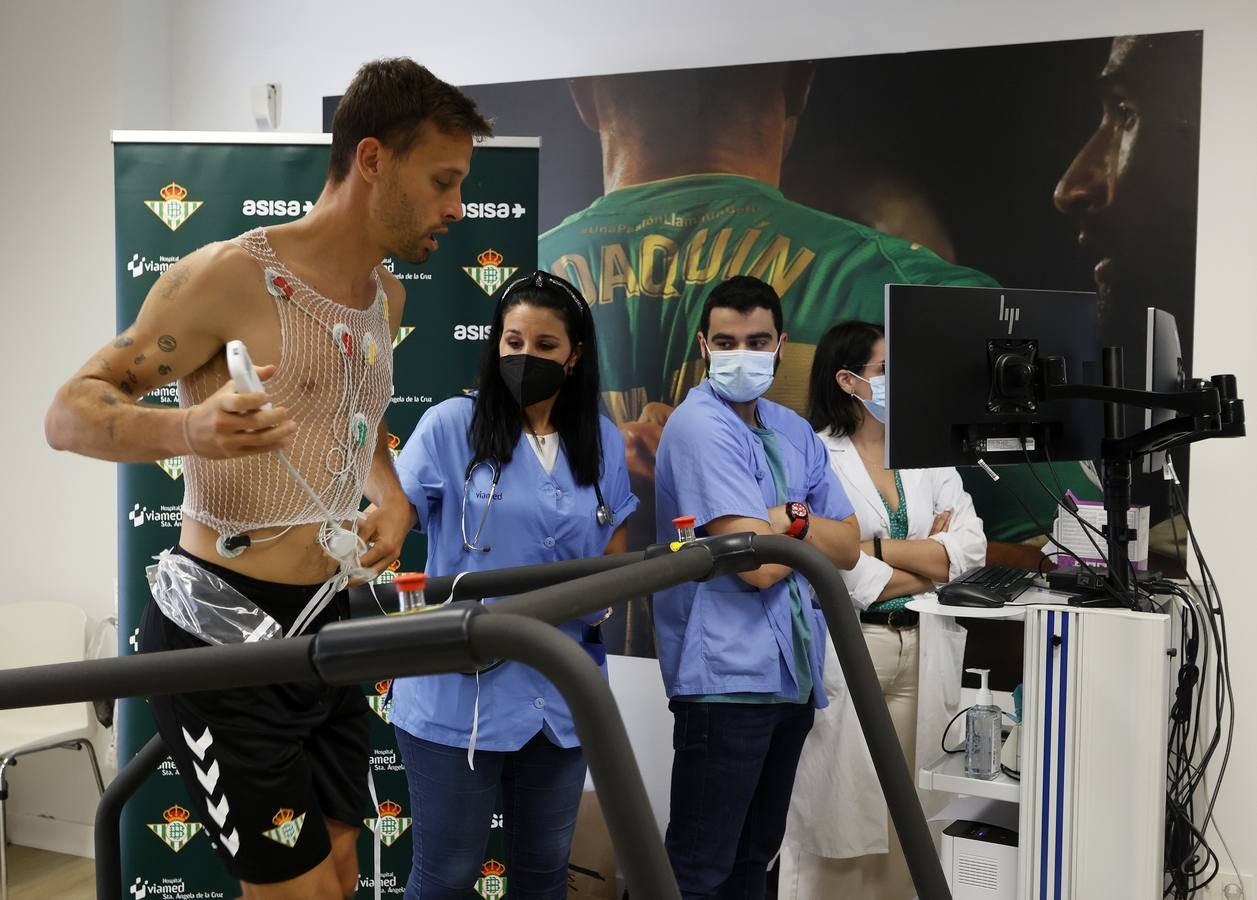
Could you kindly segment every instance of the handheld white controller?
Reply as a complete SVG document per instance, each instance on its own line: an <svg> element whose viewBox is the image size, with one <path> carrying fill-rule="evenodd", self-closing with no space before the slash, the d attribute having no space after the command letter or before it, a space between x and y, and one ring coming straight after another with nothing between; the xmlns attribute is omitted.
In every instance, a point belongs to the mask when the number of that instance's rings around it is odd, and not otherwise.
<svg viewBox="0 0 1257 900"><path fill-rule="evenodd" d="M232 340L226 344L226 357L229 372L233 380L236 393L265 393L265 389L257 374L248 351L244 343L238 340ZM260 408L267 410L272 409L272 404L267 402Z"/></svg>

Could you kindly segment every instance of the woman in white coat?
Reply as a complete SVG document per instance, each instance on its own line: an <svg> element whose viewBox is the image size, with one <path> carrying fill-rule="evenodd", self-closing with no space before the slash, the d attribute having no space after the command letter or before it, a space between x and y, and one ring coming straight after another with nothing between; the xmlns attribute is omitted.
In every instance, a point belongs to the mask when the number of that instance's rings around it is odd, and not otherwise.
<svg viewBox="0 0 1257 900"><path fill-rule="evenodd" d="M862 553L855 568L842 574L860 614L861 625L903 752L912 770L937 758L943 729L959 709L961 675L966 633L951 617L918 615L904 607L907 601L985 561L986 542L980 521L955 469L893 470L885 469L885 342L881 326L849 321L831 328L818 344L811 375L809 420L828 448L831 463L855 510L861 529ZM799 762L781 857L779 900L817 900L849 897L864 900L910 900L916 895L857 719L831 644L827 643L824 683L831 705L818 713ZM927 816L943 807L943 797L921 794Z"/></svg>

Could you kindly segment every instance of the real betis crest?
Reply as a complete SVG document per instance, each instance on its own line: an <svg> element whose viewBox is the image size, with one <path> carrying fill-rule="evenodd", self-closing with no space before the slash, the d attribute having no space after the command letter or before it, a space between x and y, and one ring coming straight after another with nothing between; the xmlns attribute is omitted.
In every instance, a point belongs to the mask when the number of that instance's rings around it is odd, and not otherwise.
<svg viewBox="0 0 1257 900"><path fill-rule="evenodd" d="M183 224L203 205L202 201L187 201L188 190L174 181L160 190L161 200L144 201L145 205L174 232Z"/></svg>
<svg viewBox="0 0 1257 900"><path fill-rule="evenodd" d="M396 559L375 578L373 584L380 585L388 584L393 582L400 567L400 559ZM381 682L380 683L386 684L389 682Z"/></svg>
<svg viewBox="0 0 1257 900"><path fill-rule="evenodd" d="M463 267L463 271L490 297L517 271L517 267L504 267L500 265L504 258L502 254L490 248L479 254L476 260L481 264L476 267Z"/></svg>
<svg viewBox="0 0 1257 900"><path fill-rule="evenodd" d="M395 350L415 329L415 326L399 326L394 335L392 345Z"/></svg>
<svg viewBox="0 0 1257 900"><path fill-rule="evenodd" d="M272 820L275 827L261 833L266 837L282 845L291 848L298 842L306 814L304 812L298 816L294 815L294 810L286 808L280 808Z"/></svg>
<svg viewBox="0 0 1257 900"><path fill-rule="evenodd" d="M177 805L170 807L163 812L164 822L159 824L147 824L148 828L156 835L172 850L177 853L198 833L203 829L202 824L190 821L190 812Z"/></svg>
<svg viewBox="0 0 1257 900"><path fill-rule="evenodd" d="M382 680L375 684L376 694L367 696L367 700L370 707L387 725L390 721L389 717L391 710L391 701L386 698L392 680Z"/></svg>
<svg viewBox="0 0 1257 900"><path fill-rule="evenodd" d="M401 817L402 807L394 801L388 800L378 805L378 818L364 818L365 825L372 831L379 836L380 841L386 846L390 846L400 838L412 823L412 819L408 817Z"/></svg>
<svg viewBox="0 0 1257 900"><path fill-rule="evenodd" d="M172 480L178 480L181 476L183 472L183 460L182 456L177 456L164 459L154 461Z"/></svg>
<svg viewBox="0 0 1257 900"><path fill-rule="evenodd" d="M475 889L484 900L500 900L506 896L507 880L504 874L506 870L505 866L496 860L490 859L483 864L482 871L482 877L475 883Z"/></svg>

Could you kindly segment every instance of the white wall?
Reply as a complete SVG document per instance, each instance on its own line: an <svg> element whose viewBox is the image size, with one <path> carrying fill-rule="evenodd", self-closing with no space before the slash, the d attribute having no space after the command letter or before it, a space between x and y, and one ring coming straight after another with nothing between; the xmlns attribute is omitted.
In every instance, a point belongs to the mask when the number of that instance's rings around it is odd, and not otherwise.
<svg viewBox="0 0 1257 900"><path fill-rule="evenodd" d="M114 477L108 466L55 454L43 447L41 414L55 386L113 332L112 183L107 132L112 128L252 130L248 88L275 81L283 86L282 131L320 131L322 96L341 92L361 61L384 55L410 54L453 83L479 83L582 74L1036 41L1193 28L1206 30L1197 281L1196 368L1234 371L1250 394L1257 385L1256 225L1251 212L1257 205L1257 6L1248 0L1061 0L1054 4L1011 4L1003 0L824 2L765 5L761 0L600 4L568 2L425 4L387 0L356 7L327 0L248 2L244 0L108 0L91 3L5 0L0 7L0 178L8 222L0 248L10 351L1 365L8 370L10 428L0 494L8 508L3 534L11 597L44 595L81 601L95 619L112 613L116 523ZM1256 655L1247 650L1257 631L1257 608L1247 603L1245 559L1251 544L1244 517L1257 507L1257 440L1205 444L1194 450L1192 514L1228 600L1240 711L1234 760L1218 815L1242 870L1257 871L1257 834L1248 825L1257 777L1243 762L1257 755Z"/></svg>
<svg viewBox="0 0 1257 900"><path fill-rule="evenodd" d="M93 634L114 611L116 552L115 469L111 465L52 453L43 440L42 416L56 387L114 332L113 187L109 129L119 127L169 127L170 95L166 78L169 16L158 0L110 0L88 3L57 0L3 1L0 10L0 192L4 202L0 271L5 273L0 301L9 346L0 365L6 389L3 468L0 472L0 560L6 585L0 601L54 599L78 603L86 609ZM16 842L88 854L96 791L85 759L64 750L25 759L11 772L10 835ZM95 741L103 761L109 740L103 730Z"/></svg>

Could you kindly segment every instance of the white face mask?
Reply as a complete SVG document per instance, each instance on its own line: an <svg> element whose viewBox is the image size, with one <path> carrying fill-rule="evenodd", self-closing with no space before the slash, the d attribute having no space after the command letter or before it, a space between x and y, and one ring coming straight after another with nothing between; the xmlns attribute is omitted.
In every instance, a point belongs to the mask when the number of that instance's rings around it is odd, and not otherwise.
<svg viewBox="0 0 1257 900"><path fill-rule="evenodd" d="M781 346L780 342L774 351L730 350L714 350L704 347L710 363L708 377L716 393L729 402L746 402L762 396L773 383L777 354Z"/></svg>
<svg viewBox="0 0 1257 900"><path fill-rule="evenodd" d="M888 410L886 404L886 375L880 375L867 379L847 370L852 376L870 385L872 397L867 400L854 394L865 406L873 417L884 425L888 419Z"/></svg>

